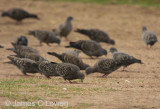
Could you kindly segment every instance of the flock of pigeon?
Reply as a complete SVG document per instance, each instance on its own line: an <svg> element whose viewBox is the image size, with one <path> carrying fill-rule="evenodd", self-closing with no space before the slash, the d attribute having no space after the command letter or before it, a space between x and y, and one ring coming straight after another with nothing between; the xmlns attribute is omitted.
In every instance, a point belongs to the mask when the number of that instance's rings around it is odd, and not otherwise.
<svg viewBox="0 0 160 109"><path fill-rule="evenodd" d="M27 73L40 73L44 75L48 78L52 76L60 76L64 78L64 80L68 80L72 84L71 80L75 79L79 79L83 82L85 75L86 75L97 72L102 73L104 77L121 67L125 68L130 65L136 63L143 64L141 60L137 59L134 57L124 53L120 52L115 48L114 47L110 48L109 52L111 52L113 57L112 59L103 59L96 62L94 66L91 67L91 66L83 62L83 60L79 58L79 53L82 52L87 55L92 59L95 57L99 57L103 55L107 55L107 50L106 50L101 46L99 42L102 42L114 45L115 41L109 37L109 35L103 31L98 29L78 29L74 31L81 34L82 34L90 38L90 40L81 40L74 42L69 42L69 45L64 47L68 48L72 48L76 49L72 51L67 51L61 54L59 54L55 52L48 52L48 54L57 57L60 61L61 59L62 63L51 62L40 55L38 51L32 47L28 47L28 39L24 36L17 37L14 41L15 42L11 42L13 48L9 48L6 50L10 50L12 51L17 55L12 55L8 56L9 61L4 63L9 63L15 65L25 75L27 75ZM49 46L50 43L56 43L59 45L61 42L60 38L64 36L68 42L67 36L71 33L72 29L72 23L73 17L69 16L63 24L62 24L52 31L41 30L37 30L29 31L28 34L33 36L39 40L40 44L45 43ZM11 18L17 21L17 22L21 22L24 19L28 18L32 18L39 19L38 15L28 13L28 12L22 9L14 8L13 8L6 11L2 13L3 18L4 17L6 16ZM146 45L151 47L152 46L158 41L156 36L154 32L148 31L146 27L142 27L142 31L143 29L142 38ZM80 71L81 70L85 70L85 74ZM0 46L1 49L4 46Z"/></svg>

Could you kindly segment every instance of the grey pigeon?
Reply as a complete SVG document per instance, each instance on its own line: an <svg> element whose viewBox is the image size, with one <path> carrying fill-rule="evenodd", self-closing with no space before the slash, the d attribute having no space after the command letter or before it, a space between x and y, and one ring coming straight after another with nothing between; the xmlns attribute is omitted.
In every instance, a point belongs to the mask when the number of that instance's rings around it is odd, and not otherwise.
<svg viewBox="0 0 160 109"><path fill-rule="evenodd" d="M13 43L12 44L14 48L12 49L8 49L6 50L11 50L19 56L17 57L21 57L25 56L26 53L32 53L39 54L39 52L35 49L31 47L21 45L17 45Z"/></svg>
<svg viewBox="0 0 160 109"><path fill-rule="evenodd" d="M74 17L70 16L66 19L65 23L61 24L58 28L52 30L57 34L57 35L61 37L65 37L67 39L68 34L69 35L72 30L72 25L71 20L72 22L73 18Z"/></svg>
<svg viewBox="0 0 160 109"><path fill-rule="evenodd" d="M24 36L20 36L15 38L14 42L11 42L12 46L13 44L16 45L20 45L27 46L28 44L28 39ZM13 50L13 48L8 48L8 50Z"/></svg>
<svg viewBox="0 0 160 109"><path fill-rule="evenodd" d="M76 50L67 50L67 51L63 53L71 55L78 57L80 52L82 51Z"/></svg>
<svg viewBox="0 0 160 109"><path fill-rule="evenodd" d="M39 61L43 61L47 60L43 58L43 57L36 53L31 53L33 52L29 53L31 52L23 52L25 53L20 53L17 55L15 56L18 57L23 58L27 58L32 60L36 62ZM12 55L10 56L14 56L16 55Z"/></svg>
<svg viewBox="0 0 160 109"><path fill-rule="evenodd" d="M115 43L115 41L109 37L109 35L103 31L98 29L78 29L74 31L77 32L87 36L92 40L96 41L97 42L103 42L108 43L114 45Z"/></svg>
<svg viewBox="0 0 160 109"><path fill-rule="evenodd" d="M130 65L136 63L143 64L141 61L141 60L134 58L134 57L124 53L118 52L119 51L115 48L110 48L110 52L112 53L113 59L118 60L122 61L121 62L123 67L123 72L125 68Z"/></svg>
<svg viewBox="0 0 160 109"><path fill-rule="evenodd" d="M147 46L148 48L148 45L151 47L158 41L155 33L147 30L148 29L144 26L142 27L143 33L142 34L142 38L144 42Z"/></svg>
<svg viewBox="0 0 160 109"><path fill-rule="evenodd" d="M101 45L95 41L91 40L80 40L76 42L70 42L70 46L66 46L66 48L71 48L69 47L74 48L75 48L80 50L84 53L92 58L92 56L94 56L98 57L103 55L107 55L107 51L101 47Z"/></svg>
<svg viewBox="0 0 160 109"><path fill-rule="evenodd" d="M19 22L20 22L24 19L29 18L39 19L37 15L28 13L28 12L22 9L16 8L13 8L9 9L9 10L2 13L1 16L3 17L7 16Z"/></svg>
<svg viewBox="0 0 160 109"><path fill-rule="evenodd" d="M55 43L60 44L60 39L56 37L56 36L55 32L52 32L44 30L36 30L32 31L28 31L30 32L27 34L32 35L37 38L40 42L40 47L42 44L42 42L47 44L49 46L50 43Z"/></svg>
<svg viewBox="0 0 160 109"><path fill-rule="evenodd" d="M28 40L26 36L18 36L20 37L16 37L13 43L17 45L22 45L27 46L28 44Z"/></svg>
<svg viewBox="0 0 160 109"><path fill-rule="evenodd" d="M38 71L38 66L36 62L32 60L25 58L21 58L8 56L8 59L10 59L10 61L5 63L10 63L18 67L24 75L28 75L25 73L38 73L39 69Z"/></svg>
<svg viewBox="0 0 160 109"><path fill-rule="evenodd" d="M76 79L81 79L82 83L83 81L83 80L85 77L86 76L82 73L80 71L79 67L78 67L75 65L68 63L59 63L59 64L52 62L47 61L43 61L39 63L39 68L40 72L46 76L48 78L50 78L50 76L54 76L58 74L59 75L65 79L63 80L67 80L71 83L70 79L71 80Z"/></svg>
<svg viewBox="0 0 160 109"><path fill-rule="evenodd" d="M89 68L89 65L84 63L81 59L76 56L68 54L62 53L63 54L59 54L54 52L49 52L47 53L56 57L62 61L62 62L66 63L70 63L76 65L81 69L79 70L85 70L88 66Z"/></svg>
<svg viewBox="0 0 160 109"><path fill-rule="evenodd" d="M93 67L89 67L85 70L87 75L89 75L89 74L97 72L105 74L101 77L105 77L114 71L121 67L121 62L119 60L109 59L103 59L101 60L100 60L97 62L96 63Z"/></svg>

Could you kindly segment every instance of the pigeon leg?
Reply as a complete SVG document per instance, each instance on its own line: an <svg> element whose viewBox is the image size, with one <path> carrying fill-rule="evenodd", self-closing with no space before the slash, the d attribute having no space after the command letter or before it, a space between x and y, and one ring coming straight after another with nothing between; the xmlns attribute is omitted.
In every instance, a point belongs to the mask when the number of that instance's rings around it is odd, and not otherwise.
<svg viewBox="0 0 160 109"><path fill-rule="evenodd" d="M125 67L123 65L122 72L125 71Z"/></svg>
<svg viewBox="0 0 160 109"><path fill-rule="evenodd" d="M22 72L25 76L29 76L25 73L27 72Z"/></svg>
<svg viewBox="0 0 160 109"><path fill-rule="evenodd" d="M66 37L65 37L66 41L71 41Z"/></svg>
<svg viewBox="0 0 160 109"><path fill-rule="evenodd" d="M42 46L42 42L40 42L40 46Z"/></svg>
<svg viewBox="0 0 160 109"><path fill-rule="evenodd" d="M71 85L73 83L69 80L68 80Z"/></svg>
<svg viewBox="0 0 160 109"><path fill-rule="evenodd" d="M49 46L50 46L48 42L47 44Z"/></svg>
<svg viewBox="0 0 160 109"><path fill-rule="evenodd" d="M104 77L108 76L108 74L104 74L104 75L101 76Z"/></svg>
<svg viewBox="0 0 160 109"><path fill-rule="evenodd" d="M51 79L49 75L48 77L46 74L47 79Z"/></svg>
<svg viewBox="0 0 160 109"><path fill-rule="evenodd" d="M64 79L66 83L68 83L66 79Z"/></svg>
<svg viewBox="0 0 160 109"><path fill-rule="evenodd" d="M26 71L25 73L24 69L20 68L21 72L26 76L27 76Z"/></svg>
<svg viewBox="0 0 160 109"><path fill-rule="evenodd" d="M20 21L18 21L14 24L19 25L23 23Z"/></svg>
<svg viewBox="0 0 160 109"><path fill-rule="evenodd" d="M91 56L90 57L91 59L95 59Z"/></svg>

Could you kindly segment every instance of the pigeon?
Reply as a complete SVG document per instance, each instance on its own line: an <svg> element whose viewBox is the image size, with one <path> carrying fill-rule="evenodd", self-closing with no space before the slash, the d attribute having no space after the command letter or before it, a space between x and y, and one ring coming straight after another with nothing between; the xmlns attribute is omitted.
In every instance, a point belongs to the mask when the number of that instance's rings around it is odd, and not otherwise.
<svg viewBox="0 0 160 109"><path fill-rule="evenodd" d="M39 69L38 71L38 66L36 62L32 60L25 58L21 58L8 56L8 60L9 59L11 60L9 62L5 62L5 63L9 63L14 65L18 67L24 75L28 75L25 73L38 73Z"/></svg>
<svg viewBox="0 0 160 109"><path fill-rule="evenodd" d="M19 22L20 22L24 19L29 18L39 19L39 17L37 15L28 13L28 12L22 9L16 8L12 8L7 11L3 12L2 12L1 16L3 17L7 16Z"/></svg>
<svg viewBox="0 0 160 109"><path fill-rule="evenodd" d="M0 47L0 48L4 48L1 44Z"/></svg>
<svg viewBox="0 0 160 109"><path fill-rule="evenodd" d="M18 36L20 37L16 37L13 43L17 45L22 45L27 46L28 44L28 40L26 36Z"/></svg>
<svg viewBox="0 0 160 109"><path fill-rule="evenodd" d="M118 52L119 51L115 48L113 47L111 48L110 49L111 54L112 52L113 59L118 60L120 60L122 64L123 68L124 69L122 70L123 72L125 68L130 65L136 63L143 64L141 60L134 58L134 57L124 53Z"/></svg>
<svg viewBox="0 0 160 109"><path fill-rule="evenodd" d="M74 31L77 32L87 36L92 40L96 41L97 42L103 42L114 45L115 43L116 42L112 39L110 39L109 35L103 31L98 29L78 29Z"/></svg>
<svg viewBox="0 0 160 109"><path fill-rule="evenodd" d="M64 78L64 80L68 80L71 84L72 83L71 80L76 79L81 79L81 82L83 82L83 80L85 77L86 76L82 73L80 71L79 67L78 67L75 65L68 63L58 63L46 61L43 61L39 63L38 66L39 69L42 74L44 74L47 78L51 78L49 77L52 76L58 75Z"/></svg>
<svg viewBox="0 0 160 109"><path fill-rule="evenodd" d="M85 68L87 69L85 71L88 76L89 74L97 72L105 74L101 77L106 77L107 76L114 71L121 67L121 62L119 60L109 59L101 59L103 60L98 60L100 61L96 62L96 64L92 67Z"/></svg>
<svg viewBox="0 0 160 109"><path fill-rule="evenodd" d="M23 58L27 58L32 60L36 62L39 61L44 61L47 60L42 57L43 56L38 55L40 54L27 52L25 53L20 53L20 56L19 54L17 55L9 55L12 56Z"/></svg>
<svg viewBox="0 0 160 109"><path fill-rule="evenodd" d="M56 73L56 64L58 64L54 62L50 62L47 60L43 61L37 61L38 68L40 73L44 75L49 79L50 79L50 76L60 76L60 75Z"/></svg>
<svg viewBox="0 0 160 109"><path fill-rule="evenodd" d="M72 51L74 50L69 50L63 53L67 54L78 57L80 52L82 51L76 50Z"/></svg>
<svg viewBox="0 0 160 109"><path fill-rule="evenodd" d="M72 22L73 18L72 16L69 16L66 20L64 24L62 24L57 28L52 30L57 34L55 35L57 35L61 37L65 37L67 41L67 36L69 35L72 30L72 25L71 20Z"/></svg>
<svg viewBox="0 0 160 109"><path fill-rule="evenodd" d="M107 55L107 51L101 47L101 45L95 41L91 40L80 40L76 42L70 42L70 46L64 46L67 48L75 48L80 50L84 53L92 58L92 56L94 56L98 57L103 55Z"/></svg>
<svg viewBox="0 0 160 109"><path fill-rule="evenodd" d="M55 32L52 32L44 30L36 30L32 31L28 31L30 32L27 34L32 35L37 38L40 42L40 47L42 44L42 42L47 44L49 47L50 45L48 44L52 43L55 43L60 44L60 39L56 37L56 36Z"/></svg>
<svg viewBox="0 0 160 109"><path fill-rule="evenodd" d="M79 70L85 70L88 66L89 68L89 65L84 63L81 59L76 56L70 55L71 54L66 54L64 53L60 54L53 52L48 52L48 54L56 57L62 61L62 62L66 63L70 63L76 65L81 69Z"/></svg>
<svg viewBox="0 0 160 109"><path fill-rule="evenodd" d="M144 42L147 46L148 48L148 44L150 48L158 41L155 33L147 30L148 29L144 26L142 27L143 33L142 34L142 38Z"/></svg>
<svg viewBox="0 0 160 109"><path fill-rule="evenodd" d="M13 43L10 44L12 44L14 48L10 49L6 49L9 50L10 50L17 54L18 57L22 57L25 56L26 53L32 53L39 54L39 52L35 49L31 47L21 45L17 45Z"/></svg>

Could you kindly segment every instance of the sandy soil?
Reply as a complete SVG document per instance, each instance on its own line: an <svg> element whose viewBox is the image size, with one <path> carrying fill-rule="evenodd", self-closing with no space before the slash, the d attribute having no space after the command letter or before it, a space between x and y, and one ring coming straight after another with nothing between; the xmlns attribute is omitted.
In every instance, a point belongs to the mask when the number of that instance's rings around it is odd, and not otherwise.
<svg viewBox="0 0 160 109"><path fill-rule="evenodd" d="M28 19L24 20L22 24L16 24L16 22L8 18L4 18L0 17L0 38L1 36L0 44L6 48L0 50L0 78L25 78L17 68L11 65L2 64L3 62L8 61L7 56L13 53L4 49L12 46L10 43L16 36L22 35L26 35L29 40L29 46L33 47L39 50L41 55L45 57L46 59L58 62L60 62L58 59L48 55L46 52L53 51L61 53L67 50L63 47L69 43L62 39L61 47L53 43L50 48L44 43L42 47L38 46L39 42L34 38L32 36L28 36L27 33L30 30L41 29L50 30L54 28L63 22L70 15L74 17L73 25L74 29L79 28L97 28L101 29L105 31L109 34L111 38L115 39L116 43L117 44L113 47L117 47L119 51L127 53L133 56L142 60L145 64L143 65L135 64L128 67L125 72L121 72L121 69L118 70L109 75L107 78L97 78L97 76L102 74L95 74L87 76L86 79L85 84L77 84L81 87L90 87L113 88L119 91L111 91L107 93L96 93L85 95L73 95L69 100L68 98L69 105L73 106L76 104L81 102L90 104L92 103L96 105L86 108L97 109L112 109L116 108L121 109L129 109L134 108L143 109L160 108L160 65L160 54L160 46L159 41L152 49L146 49L144 44L141 39L141 32L142 34L141 26L146 25L150 31L154 31L157 35L159 40L160 30L159 32L160 16L160 9L139 7L140 6L118 5L103 5L72 3L66 3L44 2L40 1L20 0L0 0L0 11L4 10L8 10L9 8L16 7L24 8L30 12L38 14L41 19L42 20L38 21L33 19ZM80 56L85 62L92 66L98 59L107 58L103 56L97 59L88 59L90 58L82 53L81 52ZM89 39L84 36L74 32L69 35L69 40L76 41L82 39ZM108 50L112 45L101 43L104 48ZM0 102L5 101L3 100L7 98L0 98ZM110 52L107 57L112 58ZM97 82L97 80L101 80L103 82ZM131 81L126 83L126 80ZM77 86L74 83L73 86Z"/></svg>

